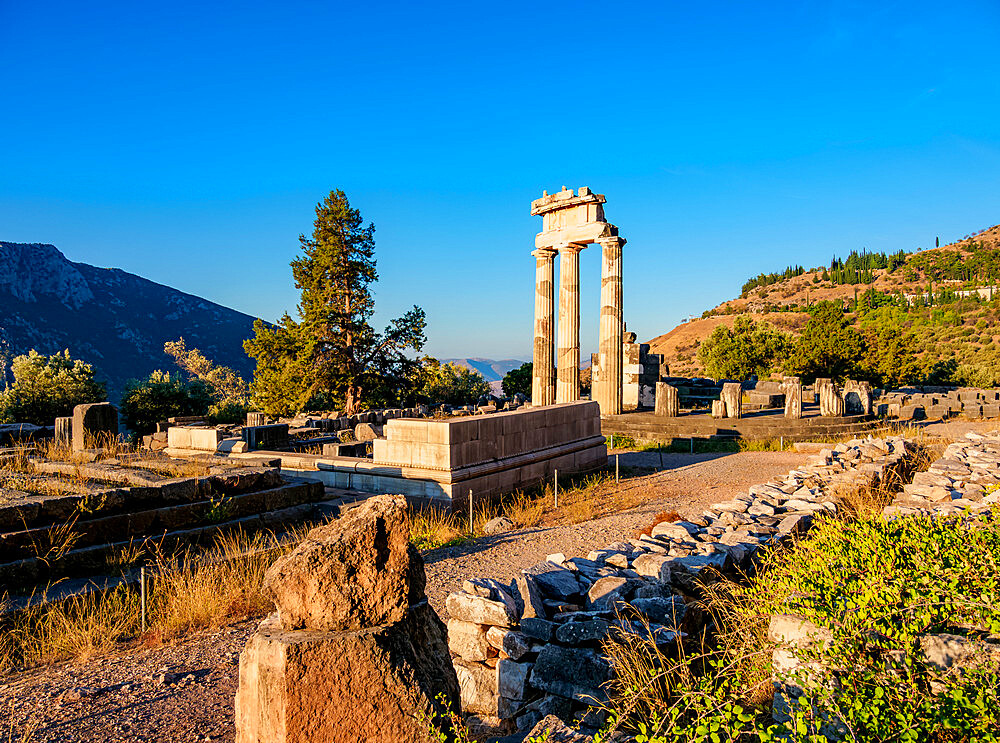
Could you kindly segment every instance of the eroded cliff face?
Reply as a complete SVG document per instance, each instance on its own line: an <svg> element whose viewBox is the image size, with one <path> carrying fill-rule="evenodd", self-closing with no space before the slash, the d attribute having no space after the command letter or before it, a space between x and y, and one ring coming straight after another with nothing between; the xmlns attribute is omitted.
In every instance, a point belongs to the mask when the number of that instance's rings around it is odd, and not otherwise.
<svg viewBox="0 0 1000 743"><path fill-rule="evenodd" d="M234 368L249 376L252 372L252 361L243 353L242 342L252 334L253 317L117 269L104 269L70 261L55 247L49 244L0 242L0 340L6 340L14 353L24 353L33 348L46 355L68 348L72 355L93 364L108 384L110 398L116 399L128 378L143 378L155 369L173 370L172 360L163 353L164 342L183 336L190 347L199 348L217 362Z"/></svg>

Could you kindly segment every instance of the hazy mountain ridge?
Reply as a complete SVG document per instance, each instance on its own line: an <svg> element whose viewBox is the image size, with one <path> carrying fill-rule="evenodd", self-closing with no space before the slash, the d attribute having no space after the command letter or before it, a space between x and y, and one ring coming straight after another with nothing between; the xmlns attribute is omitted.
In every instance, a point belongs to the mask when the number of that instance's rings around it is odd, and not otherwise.
<svg viewBox="0 0 1000 743"><path fill-rule="evenodd" d="M522 366L526 361L515 359L509 359L497 360L481 358L452 358L450 359L441 359L442 363L453 363L478 372L483 375L487 382L499 382L509 372Z"/></svg>
<svg viewBox="0 0 1000 743"><path fill-rule="evenodd" d="M248 376L252 374L253 362L244 354L241 342L252 334L253 317L118 269L105 269L68 260L54 245L0 242L0 335L17 355L33 348L46 355L68 348L73 356L93 364L100 377L108 382L109 396L116 400L128 378L143 378L156 369L174 370L173 361L163 353L164 342L184 337L189 347L197 347L218 363L230 366Z"/></svg>

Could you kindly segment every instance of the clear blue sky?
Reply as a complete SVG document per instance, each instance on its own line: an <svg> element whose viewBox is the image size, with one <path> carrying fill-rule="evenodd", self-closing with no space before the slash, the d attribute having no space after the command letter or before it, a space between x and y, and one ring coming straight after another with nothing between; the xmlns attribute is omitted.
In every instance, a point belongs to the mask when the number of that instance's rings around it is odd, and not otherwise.
<svg viewBox="0 0 1000 743"><path fill-rule="evenodd" d="M438 356L530 357L534 269L530 252L541 221L529 215L529 202L547 190L586 185L607 196L606 213L629 241L625 249L625 305L627 325L645 340L735 294L748 276L798 262L815 266L854 249L890 250L924 248L1000 222L1000 2L433 3L241 2L0 2L0 240L54 243L73 260L121 268L270 320L295 306L289 264L323 194L338 186L377 228L379 322L419 303L428 313L428 351ZM583 351L596 347L599 280L598 248L583 252Z"/></svg>

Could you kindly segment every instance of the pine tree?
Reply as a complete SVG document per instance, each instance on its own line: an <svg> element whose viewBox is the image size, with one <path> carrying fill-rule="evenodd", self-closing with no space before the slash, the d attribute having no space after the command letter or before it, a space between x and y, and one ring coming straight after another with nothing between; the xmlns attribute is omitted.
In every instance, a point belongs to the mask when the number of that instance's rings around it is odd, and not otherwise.
<svg viewBox="0 0 1000 743"><path fill-rule="evenodd" d="M370 322L376 308L369 286L378 279L374 254L374 224L365 225L359 210L352 209L344 192L336 189L317 205L312 236L299 235L302 254L290 263L296 288L300 289L299 322L286 315L276 330L255 326L255 338L245 342L246 351L259 362L254 384L257 397L270 399L272 405L285 404L299 410L317 399L326 405L341 404L349 415L357 411L366 397L386 397L386 390L398 389L412 363L403 352L421 350L425 341L425 313L417 306L391 322L381 334L375 331ZM275 386L282 383L289 385L288 395L283 395Z"/></svg>

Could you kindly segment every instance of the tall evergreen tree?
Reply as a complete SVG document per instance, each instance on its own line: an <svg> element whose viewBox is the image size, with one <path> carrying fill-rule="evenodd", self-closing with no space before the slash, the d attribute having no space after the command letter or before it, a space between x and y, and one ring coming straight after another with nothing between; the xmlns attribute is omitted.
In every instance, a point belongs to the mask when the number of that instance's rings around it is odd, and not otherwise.
<svg viewBox="0 0 1000 743"><path fill-rule="evenodd" d="M370 322L376 308L369 286L377 280L373 223L365 225L359 210L351 208L345 192L336 189L317 205L312 236L299 235L302 254L291 262L294 281L300 293L296 322L286 315L274 330L255 324L255 337L244 344L248 354L257 359L254 387L256 398L278 408L301 410L312 402L342 406L347 413L355 413L372 394L381 399L386 387L392 389L405 375L410 361L404 352L421 350L425 342L425 313L417 306L390 322L383 332L376 332ZM275 388L282 383L288 384L287 393Z"/></svg>

